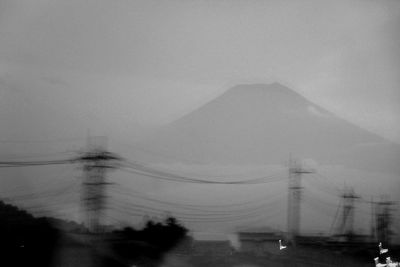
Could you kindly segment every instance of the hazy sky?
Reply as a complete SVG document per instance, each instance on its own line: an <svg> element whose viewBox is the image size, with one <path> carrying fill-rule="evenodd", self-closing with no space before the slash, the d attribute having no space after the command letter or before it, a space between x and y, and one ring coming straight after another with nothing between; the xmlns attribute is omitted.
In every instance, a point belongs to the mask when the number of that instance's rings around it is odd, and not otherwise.
<svg viewBox="0 0 400 267"><path fill-rule="evenodd" d="M94 135L107 135L112 143L118 141L126 144L146 133L147 129L167 123L202 105L238 83L269 83L277 81L302 94L317 104L358 125L400 143L400 30L400 1L339 0L333 1L249 1L200 1L171 0L167 1L106 1L50 0L26 1L0 0L0 155L4 158L13 154L46 153L50 150L39 143L19 143L18 140L53 140L55 145L58 138L84 138L89 128ZM17 170L1 174L11 182L17 176L28 177L28 172ZM79 149L83 141L74 145L64 144L65 149ZM52 145L53 151L60 152L59 147ZM37 176L43 174L45 170L37 170Z"/></svg>
<svg viewBox="0 0 400 267"><path fill-rule="evenodd" d="M158 125L172 120L217 96L232 85L245 82L253 83L278 81L305 95L312 100L343 117L400 143L400 62L400 35L397 27L400 21L400 1L160 1L58 1L52 0L30 1L8 1L0 0L0 111L2 123L10 126L0 132L3 138L33 138L83 136L88 128L98 134L130 136L140 131L143 124ZM36 131L32 125L40 125Z"/></svg>

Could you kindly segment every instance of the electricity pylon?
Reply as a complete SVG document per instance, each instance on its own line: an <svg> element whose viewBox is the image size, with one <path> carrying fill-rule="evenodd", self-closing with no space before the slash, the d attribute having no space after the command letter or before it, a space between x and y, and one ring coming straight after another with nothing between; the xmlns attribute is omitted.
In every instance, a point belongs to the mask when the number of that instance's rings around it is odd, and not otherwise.
<svg viewBox="0 0 400 267"><path fill-rule="evenodd" d="M340 222L338 225L337 230L337 234L341 236L345 236L346 235L348 237L354 234L353 226L354 224L354 203L356 199L360 198L359 196L355 194L354 189L350 187L345 189L344 193L341 196L343 205L342 209L342 213Z"/></svg>
<svg viewBox="0 0 400 267"><path fill-rule="evenodd" d="M287 224L288 241L295 244L296 238L299 234L300 226L300 221L301 195L302 191L301 180L303 174L313 173L314 171L303 169L300 163L293 161L290 157L289 164L289 171L288 194Z"/></svg>
<svg viewBox="0 0 400 267"><path fill-rule="evenodd" d="M105 186L109 184L106 180L106 171L116 167L116 164L121 158L106 150L106 137L88 137L88 149L77 159L83 163L84 177L82 185L83 192L82 193L82 205L84 214L84 221L86 226L91 233L97 233L101 232L102 215L105 204Z"/></svg>

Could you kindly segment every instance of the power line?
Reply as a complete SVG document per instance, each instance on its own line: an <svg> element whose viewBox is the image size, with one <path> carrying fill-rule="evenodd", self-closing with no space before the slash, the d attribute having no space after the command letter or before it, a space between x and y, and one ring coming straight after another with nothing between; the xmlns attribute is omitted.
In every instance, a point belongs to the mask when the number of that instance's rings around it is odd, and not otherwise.
<svg viewBox="0 0 400 267"><path fill-rule="evenodd" d="M75 153L77 152L71 151L63 151L63 152L45 153L47 154L39 153L31 153L24 155L12 154L6 155L8 154L1 154L1 160L8 160L6 161L15 160L20 160L36 158L42 158L51 157L69 154Z"/></svg>
<svg viewBox="0 0 400 267"><path fill-rule="evenodd" d="M251 212L258 212L262 211L264 212L270 210L275 207L263 205L258 206L239 209L229 210L221 210L217 211L213 210L203 210L185 209L185 211L176 210L172 211L177 214L181 214L189 216L198 217L212 217L229 216L241 214L245 214ZM154 207L150 207L146 205L136 204L129 203L118 200L113 199L111 202L114 204L127 209L133 209L131 208L142 210L150 210L160 212L172 212L171 208L167 210L168 209ZM277 202L281 202L280 200Z"/></svg>
<svg viewBox="0 0 400 267"><path fill-rule="evenodd" d="M78 184L74 183L73 184L69 184L60 188L53 189L40 192L36 193L32 193L19 195L9 196L5 198L7 200L12 199L10 200L15 200L19 201L24 200L31 200L41 198L58 197L68 192L72 189Z"/></svg>
<svg viewBox="0 0 400 267"><path fill-rule="evenodd" d="M242 203L233 203L236 205L200 205L188 204L188 205L180 203L164 201L159 199L148 198L144 196L127 194L124 194L124 196L132 197L144 200L138 204L127 201L124 199L120 199L110 198L113 203L124 205L128 208L137 207L144 208L148 208L148 204L155 203L161 205L156 208L152 206L150 209L156 209L160 211L164 211L172 209L176 210L178 209L180 213L201 214L211 214L209 215L218 214L224 214L231 213L246 212L256 210L264 210L274 208L278 204L283 202L282 199L286 196L282 195L269 200L267 204L264 202L268 199L263 199L264 201L253 201ZM146 203L146 201L150 201L150 203ZM121 193L121 190L117 191ZM240 205L245 204L247 205Z"/></svg>
<svg viewBox="0 0 400 267"><path fill-rule="evenodd" d="M185 207L198 209L205 208L222 208L224 209L238 207L242 207L267 201L271 197L275 198L276 196L280 197L283 195L280 193L272 196L268 195L267 197L258 198L243 202L238 202L226 204L212 204L208 205L202 204L192 204L184 203L172 202L151 197L145 196L139 192L133 190L129 188L118 186L120 185L116 183L117 187L111 187L111 190L115 190L117 194L122 194L129 197L138 198L142 199L161 204L180 207Z"/></svg>
<svg viewBox="0 0 400 267"><path fill-rule="evenodd" d="M166 172L168 171L157 169L155 168L147 165L147 164L135 161L136 162L132 162L125 160L125 164L127 164L126 166L137 170L141 170L142 171L155 173L159 175L163 175L177 177L181 177L182 175L177 175L176 173ZM249 179L251 180L256 180L268 178L268 176L261 176L263 177L251 178ZM191 179L195 180L202 179L204 180L204 178L201 178L190 176ZM222 177L220 176L214 175L211 177L216 178L226 178L226 176ZM188 175L183 175L184 177L189 177ZM275 173L281 173L281 169L280 171ZM246 175L240 174L242 175L240 176L248 176Z"/></svg>
<svg viewBox="0 0 400 267"><path fill-rule="evenodd" d="M0 168L17 167L39 166L58 165L69 164L78 162L78 159L65 159L63 160L57 160L37 161L0 161Z"/></svg>
<svg viewBox="0 0 400 267"><path fill-rule="evenodd" d="M126 172L145 176L161 180L169 181L190 183L203 184L212 184L235 185L239 185L260 184L264 184L266 183L282 181L287 179L286 177L282 178L283 177L261 177L252 179L244 180L228 181L206 180L191 177L183 176L165 172L162 172L150 169L145 169L138 167L132 167L125 168L120 168L120 170L126 171Z"/></svg>
<svg viewBox="0 0 400 267"><path fill-rule="evenodd" d="M56 139L46 139L48 140L43 139L39 140L39 139L34 140L22 139L0 139L0 143L7 144L27 144L46 143L53 143L58 142L56 143L65 142L81 141L85 139L83 138L58 138Z"/></svg>

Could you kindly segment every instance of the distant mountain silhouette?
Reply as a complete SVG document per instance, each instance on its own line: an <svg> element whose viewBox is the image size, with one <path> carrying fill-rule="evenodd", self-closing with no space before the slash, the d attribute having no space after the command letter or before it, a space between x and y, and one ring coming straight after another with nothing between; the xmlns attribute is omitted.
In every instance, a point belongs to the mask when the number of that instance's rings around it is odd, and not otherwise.
<svg viewBox="0 0 400 267"><path fill-rule="evenodd" d="M286 87L277 83L267 85L263 84L247 84L235 86L207 104L166 126L154 135L144 140L139 146L160 156L145 159L159 162L178 161L194 163L233 164L259 163L264 164L281 164L287 160L290 154L299 158L310 158L322 163L337 164L364 169L399 173L400 145L392 143L380 137L342 119L313 103L297 93Z"/></svg>

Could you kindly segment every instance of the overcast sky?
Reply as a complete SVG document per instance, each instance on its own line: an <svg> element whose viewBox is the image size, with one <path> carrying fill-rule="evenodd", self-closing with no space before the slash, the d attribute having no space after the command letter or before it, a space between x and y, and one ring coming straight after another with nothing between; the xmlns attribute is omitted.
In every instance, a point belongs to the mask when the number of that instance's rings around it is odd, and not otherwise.
<svg viewBox="0 0 400 267"><path fill-rule="evenodd" d="M203 104L237 83L281 82L335 113L383 136L400 142L400 54L400 35L397 27L400 22L400 1L155 1L58 1L54 0L24 1L0 0L0 118L10 127L1 127L2 139L17 138L27 139L84 136L88 128L97 134L131 136L144 125L159 125L170 121Z"/></svg>

